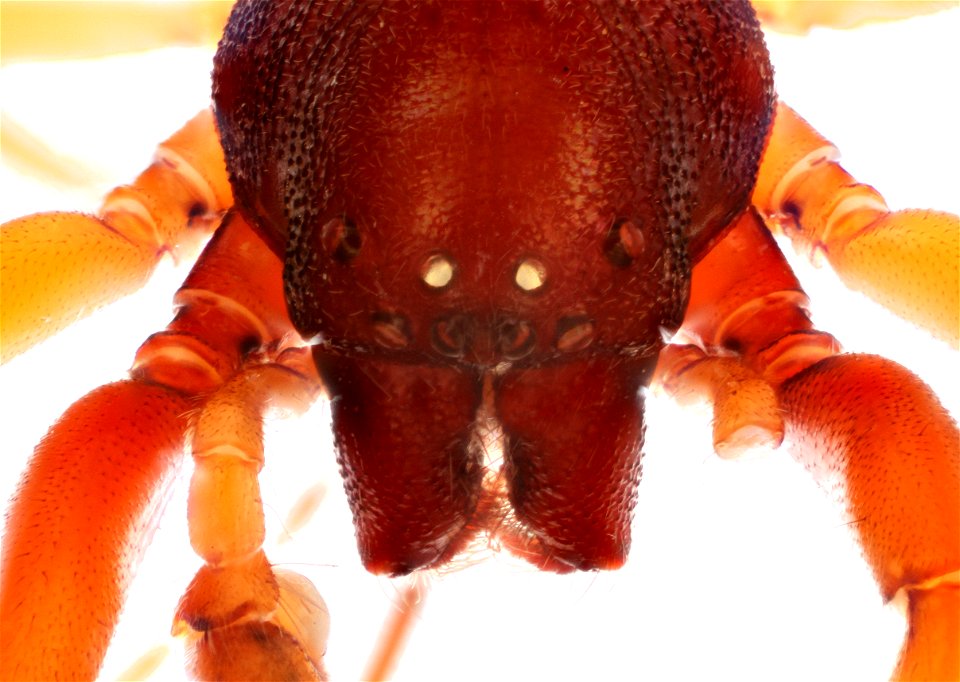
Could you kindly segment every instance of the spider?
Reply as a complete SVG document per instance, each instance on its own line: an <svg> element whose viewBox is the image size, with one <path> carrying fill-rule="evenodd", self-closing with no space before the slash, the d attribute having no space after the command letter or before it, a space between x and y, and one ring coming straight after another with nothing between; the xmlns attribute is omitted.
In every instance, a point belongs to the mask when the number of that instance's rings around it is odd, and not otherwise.
<svg viewBox="0 0 960 682"><path fill-rule="evenodd" d="M525 676L522 665L534 663L533 669L539 676L550 677L550 665L555 663L563 674L572 678L583 675L576 672L585 670L597 673L598 659L608 655L615 647L610 642L616 642L624 649L630 660L629 667L620 669L636 670L637 666L650 665L655 671L657 663L680 657L690 657L685 648L679 653L666 654L661 651L652 651L644 656L647 660L633 660L630 649L633 638L644 642L646 637L657 637L656 629L666 629L671 636L655 639L659 643L650 649L660 649L661 639L684 639L691 628L695 633L702 634L706 641L725 634L726 629L736 630L738 634L734 642L714 643L708 650L717 654L721 662L719 668L715 661L709 664L709 676L722 677L717 671L726 669L740 677L746 667L747 672L741 677L770 677L774 665L782 664L783 660L794 660L790 653L796 650L796 634L780 638L792 640L787 647L780 648L774 643L757 644L754 640L762 634L746 635L736 626L727 626L727 615L701 615L700 602L705 606L713 603L717 609L740 608L740 602L721 599L719 595L747 593L755 590L759 576L742 583L730 582L736 578L718 566L716 558L697 558L682 560L676 559L677 543L666 535L665 531L677 531L677 535L690 538L687 533L693 531L695 526L703 522L704 518L712 518L721 511L717 508L729 506L730 497L737 499L746 494L742 487L737 487L735 492L720 493L721 502L708 503L693 512L693 521L676 518L680 510L675 505L666 504L658 510L641 508L638 514L638 520L657 518L659 523L664 523L664 517L670 521L664 532L663 544L645 550L639 543L634 550L633 557L628 569L645 570L641 563L647 564L654 555L670 555L669 570L641 573L637 576L624 572L599 577L573 584L565 583L539 606L548 621L569 618L571 622L558 630L547 630L543 623L527 620L528 613L509 615L505 613L509 603L499 606L491 605L492 593L505 589L492 590L481 582L479 588L476 581L469 582L475 590L484 589L480 600L476 599L476 593L450 600L444 608L441 600L446 599L444 584L467 579L471 573L477 573L480 569L475 568L445 578L436 588L437 594L431 597L430 609L423 618L420 631L417 635L399 673L409 675L413 680L423 676L412 668L417 660L425 659L428 663L432 662L435 673L439 662L441 671L449 669L442 665L444 661L468 659L468 670L463 676L475 675L480 678L485 665L503 665L511 650L522 654L517 660L510 663L510 669L519 678ZM662 616L653 616L648 608L656 600L648 592L633 597L635 601L626 602L623 596L627 591L627 586L634 582L641 583L661 585L652 591L677 594L691 594L692 583L706 582L709 587L701 592L699 584L689 600L697 605L699 623L688 623L689 613L681 616L676 612ZM705 479L716 474L725 480L725 484L730 484L730 479L749 475L750 464L733 467L733 472L728 464L725 471L710 455L704 454L702 444L698 455L691 457L687 455L683 456L687 461L687 468L682 475L693 475L698 493L706 487ZM700 536L698 540L686 540L688 544L716 545L716 528L722 528L723 532L736 532L734 526L742 526L750 515L745 511L754 508L763 509L761 515L770 515L769 505L776 500L777 494L768 493L760 498L752 498L754 502L744 504L739 515L728 521L711 522L710 528L715 531L706 533L706 537ZM482 610L493 611L497 619L496 624L478 632L457 626L458 632L451 643L437 645L433 638L436 629L449 629L450 618L462 618L464 612L470 614L468 621L473 620L473 615ZM796 578L788 579L785 566L762 570L757 573L769 573L776 572L780 575L770 589L783 585L791 585L808 581L808 574L803 571L811 571L815 565L826 563L822 560L811 559ZM507 579L524 586L529 591L534 580L552 582L553 578L546 576L539 576L513 565L506 564ZM641 490L641 505L645 505L644 498L654 495L653 491L646 491L647 484L657 484L652 461L657 447L653 442L655 434L651 433L648 439L645 480ZM616 616L603 616L585 607L581 608L581 602L598 597L601 606L618 607L621 614L630 614L633 621L628 624L619 623ZM855 175L868 181L872 180L874 170L855 171L853 165L855 161L844 138L827 132L844 150L846 165ZM590 622L600 618L615 623L616 635L607 633L596 642L591 639L591 630L598 629ZM827 515L817 517L812 530L806 530L820 539L836 530ZM553 651L559 649L576 651L578 661L550 660ZM779 549L769 548L772 554L791 552L792 561L798 561L802 553L787 545L773 545ZM663 445L670 458L679 457L681 452L696 445L678 446L675 440L669 445ZM539 655L535 643L531 641L535 635L542 635L545 629L552 638ZM3 413L19 415L27 411L24 406L24 396L17 394L14 405ZM942 199L935 198L928 200L912 200L907 203L918 205L933 205L947 209L953 208ZM936 178L931 178L929 182L918 182L912 172L908 178L892 182L891 185L925 185L934 184ZM374 628L369 625L380 617L377 613L390 598L389 592L373 610L373 616L369 616L365 625L368 632ZM764 538L766 542L773 542L773 533L767 528L753 526L750 532ZM334 608L334 633L344 625L344 608ZM383 597L383 588L367 580L357 594L372 591ZM821 670L821 676L845 677L839 671L846 668L828 667ZM69 368L73 363L63 361L68 355L62 354L59 363L60 370L57 374L67 374L75 370ZM738 553L752 543L748 540L729 540L727 547L737 547ZM766 611L755 611L761 606L753 606L754 620L764 621L772 616ZM933 21L929 20L924 31L932 31L934 27L941 28L944 19L942 15ZM330 602L334 588L325 588L325 578L319 578L318 583ZM852 104L836 108L854 109L865 100L851 94ZM851 49L848 41L857 39L853 34L843 34L837 37L838 41L847 44L846 49ZM787 673L787 675L795 674L797 679L812 677L814 673L803 672L798 668ZM348 566L358 566L357 562L344 559L340 569L332 572L342 574ZM774 610L786 613L795 613L794 609L800 608L796 602L788 606ZM821 611L834 609L835 601L819 602ZM748 560L752 565L770 566L765 560L756 558ZM690 481L684 482L676 477L671 478L672 485L691 486ZM684 668L686 674L680 673L677 677L694 677L693 667ZM322 542L324 546L329 545L329 536L325 535L310 542ZM599 646L602 653L591 655L586 652L592 648L591 644ZM332 639L330 657L335 656L339 645ZM928 38L925 45L946 45L949 41L938 42ZM917 74L925 70L920 66L910 73L910 80L914 80ZM832 565L831 570L821 574L824 579L834 580ZM709 438L701 429L699 437L701 443L709 443ZM822 629L828 624L809 623L807 628ZM113 351L107 350L106 355L122 355L125 351L118 351L115 346ZM778 87L784 98L788 97L783 83L779 82ZM418 642L428 649L426 654L418 654ZM45 394L36 398L36 402L46 402L51 399ZM704 573L723 574L723 580L704 575ZM868 659L873 653L869 647L861 654ZM493 640L492 645L480 644L481 652L476 651L478 643ZM877 182L886 195L890 197L890 189ZM824 83L827 73L815 79L818 84ZM836 332L835 326L823 323L822 327ZM125 348L129 350L131 342L134 346L140 340L134 337ZM666 439L676 439L677 433L664 434ZM795 468L788 467L790 473L802 476ZM164 324L165 320L149 323L156 327ZM51 365L44 364L44 372L51 372ZM933 108L948 109L949 105L940 104ZM789 99L799 105L799 95ZM49 208L51 204L46 202L37 208ZM447 609L459 609L459 617ZM778 677L784 677L784 671L776 669ZM763 479L763 483L754 485L768 486L768 479ZM827 108L838 104L833 102L822 105ZM354 595L349 603L353 604L359 597ZM779 651L779 654L762 655L772 651ZM882 28L900 30L903 26ZM516 603L517 596L513 593L510 598ZM800 602L812 599L807 594ZM810 498L816 498L818 493L814 490ZM743 640L750 640L749 646L744 646ZM581 660L585 668L576 667ZM104 379L100 376L94 383L99 383ZM806 637L811 635L805 630L802 636ZM892 645L895 651L897 634ZM340 674L345 677L355 677L355 675ZM666 600L675 606L674 599ZM155 140L147 140L147 147ZM651 431L655 420L651 417ZM880 29L873 27L867 33ZM15 213L21 213L25 210L17 209ZM92 332L94 336L99 336L99 332ZM349 666L338 670L350 670ZM636 632L644 633L637 638ZM886 674L880 669L879 676ZM695 571L690 570L690 566L696 567ZM761 631L771 629L764 626ZM823 123L816 123L823 129ZM771 667L764 667L764 661ZM10 480L5 474L4 481ZM834 594L834 599L842 599ZM449 615L441 617L441 612ZM345 634L342 639L350 639ZM757 565L751 562L764 562ZM659 668L668 671L672 668ZM8 385L5 376L4 385ZM112 327L110 334L115 334ZM356 631L351 636L358 636ZM665 583L664 579L673 581ZM339 669L331 665L335 671Z"/></svg>

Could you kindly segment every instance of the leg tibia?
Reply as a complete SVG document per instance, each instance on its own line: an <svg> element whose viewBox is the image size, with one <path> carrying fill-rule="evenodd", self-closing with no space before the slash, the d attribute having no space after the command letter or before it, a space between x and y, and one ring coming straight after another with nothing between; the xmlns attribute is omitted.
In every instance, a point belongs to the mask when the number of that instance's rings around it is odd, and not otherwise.
<svg viewBox="0 0 960 682"><path fill-rule="evenodd" d="M2 340L2 360L7 360L71 324L86 311L92 311L119 298L139 290L146 282L159 257L155 250L142 248L109 229L96 217L74 213L37 214L10 222L2 226L0 260L3 271L3 304L0 308L0 333Z"/></svg>
<svg viewBox="0 0 960 682"><path fill-rule="evenodd" d="M897 364L875 356L833 355L838 349L831 337L813 329L803 310L806 300L775 246L746 215L695 268L690 303L680 336L696 341L700 347L669 347L662 352L656 378L673 395L694 392L713 400L720 443L740 429L754 429L757 415L749 409L763 404L749 387L755 375L766 381L777 392L773 411L784 419L785 435L795 454L827 490L834 492L843 503L886 600L903 590L909 595L909 637L900 665L901 674L927 679L957 679L955 638L957 630L954 592L929 584L960 569L960 440L956 425L925 384Z"/></svg>
<svg viewBox="0 0 960 682"><path fill-rule="evenodd" d="M906 210L883 214L858 234L836 239L828 252L829 261L845 284L851 289L862 292L903 318L914 322L955 347L960 338L960 220L952 214L927 210Z"/></svg>

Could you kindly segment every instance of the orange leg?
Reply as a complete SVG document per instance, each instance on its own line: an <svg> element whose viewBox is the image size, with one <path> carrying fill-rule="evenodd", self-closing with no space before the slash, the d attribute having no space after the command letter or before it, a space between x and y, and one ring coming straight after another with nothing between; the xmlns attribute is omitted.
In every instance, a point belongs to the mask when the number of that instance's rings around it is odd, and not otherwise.
<svg viewBox="0 0 960 682"><path fill-rule="evenodd" d="M95 675L117 619L123 595L142 550L142 542L162 512L166 489L179 464L190 394L176 384L160 385L133 379L97 389L70 408L40 444L9 512L3 544L0 611L0 677L7 679L51 679L64 675L89 679ZM175 253L208 232L231 197L210 113L205 111L159 148L156 161L132 186L115 190L105 202L100 217L61 213L32 216L5 224L0 234L4 295L0 328L4 360L73 322L79 316L140 287L165 251ZM93 299L86 297L91 280ZM78 606L64 611L64 603Z"/></svg>
<svg viewBox="0 0 960 682"><path fill-rule="evenodd" d="M491 656L485 657L487 658L492 659L495 657ZM642 557L637 556L638 560L642 559ZM508 576L511 578L515 578L515 576ZM6 14L4 17L4 20L6 20ZM4 151L6 151L6 148L4 148ZM893 88L894 90L896 89L894 88ZM434 645L433 645L431 646L436 646Z"/></svg>
<svg viewBox="0 0 960 682"><path fill-rule="evenodd" d="M175 620L174 633L189 635L192 673L202 679L325 679L322 663L328 620L324 603L310 582L298 575L274 570L263 555L264 521L257 477L263 463L262 424L267 408L304 409L315 397L320 386L308 350L287 346L298 338L291 329L281 291L281 264L239 216L231 216L205 251L175 299L183 308L167 330L150 338L140 350L133 374L153 381L189 383L192 391L204 394L204 403L194 416L191 447L195 463L188 505L191 545L206 562L182 597Z"/></svg>
<svg viewBox="0 0 960 682"><path fill-rule="evenodd" d="M813 258L825 258L849 288L861 291L903 318L914 322L955 347L960 340L960 220L951 214L928 210L889 211L882 197L871 187L858 183L836 163L838 151L786 105L780 104L752 200L772 228L790 236L797 249Z"/></svg>
<svg viewBox="0 0 960 682"><path fill-rule="evenodd" d="M754 215L748 212L727 236L695 269L690 308L681 334L699 341L701 347L666 348L656 374L667 390L675 393L699 389L715 400L715 433L743 435L748 445L758 428L776 442L776 421L772 426L758 420L751 409L725 410L731 400L751 403L755 392L741 390L760 376L770 385L782 412L785 435L796 458L812 471L822 486L839 496L886 601L900 594L906 599L909 632L896 675L898 679L959 679L960 675L957 598L960 563L960 440L955 423L924 384L902 367L881 357L837 354L833 338L813 329L804 311L805 299L775 244ZM761 409L768 410L769 394L762 395ZM721 439L720 445L731 448L730 439Z"/></svg>
<svg viewBox="0 0 960 682"><path fill-rule="evenodd" d="M373 652L365 667L361 680L390 680L400 661L406 642L416 626L416 622L421 616L428 589L426 582L418 580L406 584L398 596L397 602L388 614Z"/></svg>
<svg viewBox="0 0 960 682"><path fill-rule="evenodd" d="M784 384L781 400L796 417L789 432L796 444L799 459L826 481L843 472L847 508L885 598L903 603L908 617L908 634L894 678L899 679L960 679L960 501L958 439L956 427L929 389L901 368L881 358L863 357L818 365ZM927 210L889 211L882 197L871 187L856 182L836 161L839 152L788 107L781 103L753 198L770 227L789 236L797 248L814 260L825 258L849 287L862 292L955 347L960 337L960 222L955 215ZM854 444L850 428L854 413L861 433Z"/></svg>
<svg viewBox="0 0 960 682"><path fill-rule="evenodd" d="M684 323L673 344L663 349L653 382L681 400L705 395L714 404L714 448L723 456L733 456L756 444L779 445L784 435L784 418L774 389L791 376L840 350L834 337L814 329L805 309L809 301L770 235L752 210L748 209L714 249L695 266L691 289L691 295Z"/></svg>
<svg viewBox="0 0 960 682"><path fill-rule="evenodd" d="M192 672L200 679L325 679L322 662L329 620L323 600L309 581L295 574L273 571L262 550L265 528L257 476L263 464L262 423L267 404L290 409L308 406L318 385L308 351L286 354L282 364L257 365L237 375L209 398L195 421L192 449L195 462L189 497L190 534L192 547L206 562L185 592L176 613L174 634L192 632Z"/></svg>
<svg viewBox="0 0 960 682"><path fill-rule="evenodd" d="M115 188L106 198L97 216L69 213L38 214L14 220L2 225L0 259L4 281L4 304L0 310L0 334L3 360L7 360L102 306L140 289L164 254L190 255L217 224L223 211L233 203L211 111L204 111L158 148L156 161L129 186Z"/></svg>
<svg viewBox="0 0 960 682"><path fill-rule="evenodd" d="M825 487L834 488L846 503L846 511L886 601L902 592L907 601L908 635L893 679L926 680L960 680L960 492L960 456L956 426L927 387L902 367L877 356L849 355L826 359L785 383L780 393L783 406L790 415L788 430L795 454Z"/></svg>
<svg viewBox="0 0 960 682"><path fill-rule="evenodd" d="M20 60L73 59L100 57L121 53L183 45L215 44L222 34L232 3L225 0L194 0L188 3L118 2L105 3L64 1L54 2L10 2L4 4L2 46L0 50L0 60L7 63Z"/></svg>
<svg viewBox="0 0 960 682"><path fill-rule="evenodd" d="M869 23L896 20L952 8L957 5L951 1L921 0L896 1L832 0L828 2L797 2L793 0L752 0L752 4L764 25L779 31L795 33L805 33L815 26L826 26L843 29L852 28Z"/></svg>
<svg viewBox="0 0 960 682"><path fill-rule="evenodd" d="M7 518L0 575L0 677L5 680L61 679L64 674L77 679L94 679L117 619L124 593L142 549L142 536L152 527L163 508L165 490L179 464L189 402L174 390L127 380L102 387L72 406L37 448L28 475L23 480Z"/></svg>
<svg viewBox="0 0 960 682"><path fill-rule="evenodd" d="M191 540L207 562L181 604L178 618L203 635L196 643L195 673L205 678L276 677L292 670L295 677L322 676L323 635L327 622L322 600L302 578L274 573L260 550L263 522L256 476L262 457L259 428L265 406L280 394L293 401L309 402L319 386L307 351L283 348L290 329L281 292L280 262L238 217L221 228L176 298L181 310L165 331L152 336L140 349L130 380L96 390L71 408L42 442L8 516L2 563L2 679L90 678L95 677L144 542L157 521L167 483L177 465L185 431L191 427L196 468L190 501ZM307 658L312 661L306 669L295 664ZM70 618L63 617L63 604L69 604Z"/></svg>

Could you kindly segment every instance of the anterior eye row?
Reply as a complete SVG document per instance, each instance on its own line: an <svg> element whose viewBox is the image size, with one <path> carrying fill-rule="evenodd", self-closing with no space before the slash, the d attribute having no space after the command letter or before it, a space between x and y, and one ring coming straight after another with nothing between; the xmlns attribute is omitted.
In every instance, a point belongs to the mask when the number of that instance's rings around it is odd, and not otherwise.
<svg viewBox="0 0 960 682"><path fill-rule="evenodd" d="M558 350L565 352L573 352L585 349L590 346L594 339L595 327L593 321L585 315L562 317L557 324L557 335L556 346Z"/></svg>
<svg viewBox="0 0 960 682"><path fill-rule="evenodd" d="M378 312L373 315L373 328L376 339L384 348L399 349L408 346L412 339L409 320L404 316L396 313Z"/></svg>

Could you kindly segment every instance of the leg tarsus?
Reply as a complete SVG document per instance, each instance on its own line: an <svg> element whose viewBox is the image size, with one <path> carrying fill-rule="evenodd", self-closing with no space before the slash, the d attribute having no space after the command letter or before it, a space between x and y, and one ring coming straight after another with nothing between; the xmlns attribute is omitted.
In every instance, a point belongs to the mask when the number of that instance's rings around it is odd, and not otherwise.
<svg viewBox="0 0 960 682"><path fill-rule="evenodd" d="M329 630L329 615L324 601L312 583L301 575L288 571L274 571L260 550L248 560L221 567L204 566L191 583L179 605L173 628L174 636L186 635L191 672L197 679L222 680L327 679L322 662Z"/></svg>
<svg viewBox="0 0 960 682"><path fill-rule="evenodd" d="M418 579L409 581L397 597L397 603L391 606L372 655L368 662L361 679L368 680L390 680L398 665L407 641L421 614L426 598L428 588L425 581Z"/></svg>

